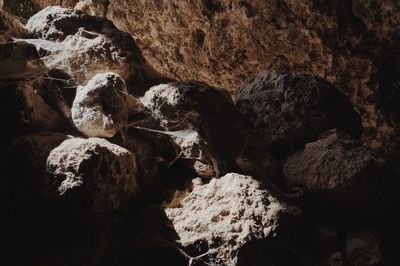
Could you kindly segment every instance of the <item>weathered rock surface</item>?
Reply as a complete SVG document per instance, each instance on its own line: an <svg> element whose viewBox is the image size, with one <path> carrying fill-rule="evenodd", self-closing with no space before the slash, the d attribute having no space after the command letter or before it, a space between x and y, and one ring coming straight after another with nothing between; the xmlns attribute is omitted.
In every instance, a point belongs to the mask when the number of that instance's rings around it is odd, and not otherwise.
<svg viewBox="0 0 400 266"><path fill-rule="evenodd" d="M76 3L75 8L75 9L83 11L86 14L97 16L106 17L107 14L108 0L81 0Z"/></svg>
<svg viewBox="0 0 400 266"><path fill-rule="evenodd" d="M124 81L115 73L102 73L95 76L84 86L78 86L76 96L71 111L73 121L77 129L87 136L90 137L103 137L110 138L127 126L128 120L128 109L126 101L127 91Z"/></svg>
<svg viewBox="0 0 400 266"><path fill-rule="evenodd" d="M69 121L71 120L71 108L76 95L76 84L72 80L71 76L61 70L55 69L50 69L45 75L40 78L36 79L34 85L36 89L37 87L37 92L44 100L49 106L63 116Z"/></svg>
<svg viewBox="0 0 400 266"><path fill-rule="evenodd" d="M203 0L187 1L55 0L32 0L42 5L55 4L72 7L79 10L52 7L41 11L27 22L32 36L12 17L0 11L0 110L3 115L0 142L0 172L7 233L4 238L8 255L16 265L166 265L308 265L398 265L399 221L395 211L399 204L399 156L391 153L400 147L399 76L400 51L399 6L394 0L272 1ZM110 142L99 138L79 139L65 136L80 134L73 127L71 112L77 86L81 109L74 106L74 114L84 114L76 122L95 136L110 137ZM28 18L34 11L31 0L6 0L4 8L20 18ZM164 75L180 80L198 80L193 82L170 82L147 64L138 47L142 48L145 56ZM126 125L129 129L122 140L113 135ZM102 87L87 92L89 82ZM235 95L236 107L227 91ZM269 70L253 77L262 69Z"/></svg>
<svg viewBox="0 0 400 266"><path fill-rule="evenodd" d="M203 185L197 184L192 191L181 203L181 207L166 209L166 213L178 234L182 245L187 248L191 246L195 249L199 247L204 247L200 252L205 252L198 259L222 265L235 265L237 258L237 253L244 244L266 238L275 234L279 228L281 219L288 216L292 218L301 215L300 210L282 203L272 196L269 191L263 189L261 184L250 177L232 173L224 176L219 179L213 179L209 184Z"/></svg>
<svg viewBox="0 0 400 266"><path fill-rule="evenodd" d="M382 257L380 245L380 237L376 233L370 232L352 232L354 233L349 233L346 237L345 252L348 265L355 266L369 266L382 265Z"/></svg>
<svg viewBox="0 0 400 266"><path fill-rule="evenodd" d="M12 37L18 38L22 37L26 37L30 35L29 34L28 32L20 21L13 17L3 10L1 8L1 4L0 7L0 43L2 43L10 41Z"/></svg>
<svg viewBox="0 0 400 266"><path fill-rule="evenodd" d="M40 58L35 46L22 41L11 41L4 43L0 43L0 82L11 81L27 80L31 80L47 72L48 69Z"/></svg>
<svg viewBox="0 0 400 266"><path fill-rule="evenodd" d="M344 1L335 0L327 2L318 0L310 1L274 1L256 0L250 1L222 0L202 1L204 0L172 2L167 0L157 1L137 1L133 3L121 0L110 0L104 5L108 19L112 20L119 29L128 32L138 40L138 44L148 62L163 74L179 79L199 80L214 86L220 86L232 92L245 80L265 69L286 70L316 75L326 79L342 90L352 101L361 114L363 124L365 141L371 148L389 151L397 150L400 144L400 139L396 133L400 129L398 108L394 108L393 98L399 99L398 88L399 75L393 74L400 61L399 45L400 41L400 9L397 0L362 1L364 0ZM37 1L46 4L64 4L57 0Z"/></svg>
<svg viewBox="0 0 400 266"><path fill-rule="evenodd" d="M218 174L226 172L229 167L229 162L239 154L245 142L244 122L235 108L233 103L228 93L221 89L216 89L201 83L183 82L176 82L174 83L162 84L151 88L140 100L144 106L159 123L162 129L177 132L174 137L178 145L182 146L182 153L186 153L190 157L198 157L201 161L203 156L208 157L202 163L209 164L210 159L213 163L214 169Z"/></svg>
<svg viewBox="0 0 400 266"><path fill-rule="evenodd" d="M0 44L0 96L2 103L0 107L0 111L5 114L2 121L2 127L6 129L0 132L0 148L8 146L11 141L23 135L29 134L33 132L50 131L58 131L67 129L68 123L63 116L53 109L43 97L38 88L41 87L37 85L39 80L44 81L39 77L49 70L40 59L35 47L27 43L18 41L12 41Z"/></svg>
<svg viewBox="0 0 400 266"><path fill-rule="evenodd" d="M248 145L256 149L262 145L275 154L279 155L297 147L301 147L304 143L316 139L321 132L331 128L337 128L344 131L357 138L361 136L362 127L360 117L344 94L324 80L308 75L299 75L291 73L278 73L274 71L265 71L242 85L237 92L236 105L240 113L250 119L254 128L249 137Z"/></svg>
<svg viewBox="0 0 400 266"><path fill-rule="evenodd" d="M326 215L340 220L349 221L353 218L361 219L369 215L376 215L377 211L382 209L384 205L394 199L394 195L390 187L394 185L392 176L385 169L383 160L345 134L332 130L323 134L319 140L306 144L304 150L294 153L282 162L284 179L289 188L298 187L304 191L304 195L309 208L317 212L319 217ZM337 215L338 213L347 215Z"/></svg>
<svg viewBox="0 0 400 266"><path fill-rule="evenodd" d="M23 134L36 131L56 131L64 126L65 121L60 115L47 105L34 89L32 82L0 82L0 93L1 97L4 101L0 108L1 112L6 114L3 120L3 127L7 129L2 131L1 134L0 146L9 144L8 143L12 140L17 138Z"/></svg>
<svg viewBox="0 0 400 266"><path fill-rule="evenodd" d="M46 40L33 41L37 46L50 51L50 55L43 58L47 66L56 67L63 70L72 76L78 84L84 84L99 72L113 72L119 75L127 84L130 92L141 94L146 86L146 82L150 79L159 77L157 73L145 62L133 38L126 33L120 31L109 21L103 18L86 15L79 11L70 9L66 9L59 7L48 7L30 18L26 25L27 29L31 31L37 36Z"/></svg>
<svg viewBox="0 0 400 266"><path fill-rule="evenodd" d="M56 197L63 198L84 206L89 210L97 212L116 210L138 191L136 176L136 170L135 156L127 150L103 139L95 138L84 139L74 138L63 142L60 146L52 150L47 160L47 170L49 174L49 193L54 193Z"/></svg>

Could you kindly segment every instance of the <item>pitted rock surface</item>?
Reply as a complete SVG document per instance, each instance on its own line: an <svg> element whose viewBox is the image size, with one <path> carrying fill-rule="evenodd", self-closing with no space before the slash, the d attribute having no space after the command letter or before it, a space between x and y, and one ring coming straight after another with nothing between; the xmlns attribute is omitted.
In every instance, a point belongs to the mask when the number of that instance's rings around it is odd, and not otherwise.
<svg viewBox="0 0 400 266"><path fill-rule="evenodd" d="M82 205L90 211L100 212L116 210L130 198L134 196L138 189L136 178L136 169L135 156L129 151L125 149L100 138L92 138L86 139L74 138L65 141L59 146L52 150L47 160L47 170L49 174L49 193L53 193L57 197L63 198Z"/></svg>

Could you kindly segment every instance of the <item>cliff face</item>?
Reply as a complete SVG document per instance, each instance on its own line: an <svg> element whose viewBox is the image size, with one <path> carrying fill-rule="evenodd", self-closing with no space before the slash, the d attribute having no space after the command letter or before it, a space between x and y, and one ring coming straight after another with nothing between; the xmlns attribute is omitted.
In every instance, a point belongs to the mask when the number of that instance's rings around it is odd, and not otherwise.
<svg viewBox="0 0 400 266"><path fill-rule="evenodd" d="M0 113L4 115L0 140L0 189L5 198L8 233L5 238L16 265L66 265L260 265L398 265L399 219L396 210L400 202L400 110L400 3L393 1L336 0L290 1L185 0L181 1L63 0L4 1L5 10L33 4L43 8L24 24L1 8L0 18Z"/></svg>
<svg viewBox="0 0 400 266"><path fill-rule="evenodd" d="M374 149L392 150L399 145L399 137L395 135L399 128L399 113L396 103L399 98L399 76L397 66L400 61L399 47L400 29L400 6L397 0L365 1L361 0L345 1L338 0L326 1L285 1L265 0L245 1L232 0L156 1L85 0L79 2L78 7L88 12L104 15L115 23L118 28L134 36L144 55L151 65L164 75L178 79L189 79L203 81L211 85L221 87L233 93L242 82L265 69L286 70L317 75L335 84L350 98L362 116L365 142ZM40 5L59 4L59 1L37 1ZM65 5L71 5L71 1L61 1Z"/></svg>

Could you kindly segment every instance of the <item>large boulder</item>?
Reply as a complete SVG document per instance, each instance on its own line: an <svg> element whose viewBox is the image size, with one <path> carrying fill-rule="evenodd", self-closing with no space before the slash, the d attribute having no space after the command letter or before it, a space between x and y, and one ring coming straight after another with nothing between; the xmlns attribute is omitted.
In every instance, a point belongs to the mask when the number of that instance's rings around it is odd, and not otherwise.
<svg viewBox="0 0 400 266"><path fill-rule="evenodd" d="M73 121L76 128L88 137L103 137L110 138L127 126L128 120L128 109L126 99L127 90L124 82L117 74L111 73L102 73L95 76L84 86L78 86L76 96L71 111Z"/></svg>
<svg viewBox="0 0 400 266"><path fill-rule="evenodd" d="M273 71L265 71L244 83L237 91L236 105L240 113L250 119L254 129L250 135L248 145L256 149L263 146L269 149L273 154L280 155L317 138L319 134L328 129L337 128L346 132L356 138L360 137L362 129L361 121L359 115L354 109L351 103L342 92L327 82L317 77L286 72L280 73Z"/></svg>
<svg viewBox="0 0 400 266"><path fill-rule="evenodd" d="M0 111L6 114L3 120L3 127L8 130L3 130L0 134L0 146L6 146L13 140L24 134L40 131L56 131L65 128L66 124L68 124L61 115L60 115L48 105L47 105L43 99L34 88L34 84L31 82L6 82L2 83L0 80L0 95L3 100L3 104L0 107Z"/></svg>
<svg viewBox="0 0 400 266"><path fill-rule="evenodd" d="M212 162L214 169L217 174L226 172L229 167L230 162L239 154L245 142L246 137L245 124L237 111L229 94L224 90L211 87L205 84L190 82L173 82L152 87L140 100L143 105L151 116L158 122L159 126L166 134L170 134L175 142L180 146L183 154L190 158L196 158L199 163L208 165Z"/></svg>
<svg viewBox="0 0 400 266"><path fill-rule="evenodd" d="M362 221L367 217L371 218L379 213L384 213L386 204L394 204L396 196L395 187L396 178L385 166L383 159L373 154L369 149L364 147L357 141L345 134L334 130L323 133L317 141L306 144L304 149L291 155L282 162L283 170L283 178L289 188L297 187L304 191L305 208L321 219L326 216L349 224L354 219Z"/></svg>
<svg viewBox="0 0 400 266"><path fill-rule="evenodd" d="M192 262L203 261L220 265L235 265L238 253L243 246L251 242L271 237L285 226L289 229L288 221L294 222L301 214L300 210L278 201L269 191L264 189L261 183L248 176L231 173L224 176L219 179L214 179L208 184L195 184L192 192L182 200L180 206L176 208L167 208L166 213L180 238L180 242L189 252L193 252L197 249L198 254L190 254L194 257L199 256Z"/></svg>
<svg viewBox="0 0 400 266"><path fill-rule="evenodd" d="M138 188L136 177L136 169L135 157L131 152L125 149L100 138L92 138L86 139L74 138L65 141L59 146L52 150L47 160L47 170L49 177L47 192L52 196L77 206L82 206L84 210L99 212L103 212L116 210L137 194Z"/></svg>
<svg viewBox="0 0 400 266"><path fill-rule="evenodd" d="M78 84L84 84L99 72L114 72L119 75L127 84L131 92L141 94L146 87L146 82L150 79L158 76L145 61L134 40L129 34L119 31L110 21L99 17L86 15L79 11L70 9L66 9L59 7L48 7L31 17L26 25L27 29L33 32L36 36L46 40L31 40L32 43L50 52L50 54L44 58L46 64L50 67L56 67L63 70L72 76Z"/></svg>

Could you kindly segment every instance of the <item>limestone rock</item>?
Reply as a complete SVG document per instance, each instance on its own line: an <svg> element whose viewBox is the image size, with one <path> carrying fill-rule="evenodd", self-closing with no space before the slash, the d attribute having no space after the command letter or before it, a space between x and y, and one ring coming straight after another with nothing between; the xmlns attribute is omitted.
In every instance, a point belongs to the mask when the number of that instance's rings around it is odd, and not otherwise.
<svg viewBox="0 0 400 266"><path fill-rule="evenodd" d="M86 14L92 15L93 16L97 16L106 17L107 13L108 1L106 0L82 0L78 2L77 2L74 8L78 10L80 10Z"/></svg>
<svg viewBox="0 0 400 266"><path fill-rule="evenodd" d="M51 69L42 77L35 80L35 87L38 93L51 108L55 110L60 114L64 116L69 123L71 120L71 108L76 95L76 84L72 80L71 76L61 70L55 69Z"/></svg>
<svg viewBox="0 0 400 266"><path fill-rule="evenodd" d="M274 71L266 71L244 83L237 91L236 106L243 115L249 118L254 127L254 129L249 138L249 145L256 148L264 144L272 153L280 155L309 141L315 140L321 132L331 128L337 128L344 131L357 138L361 135L362 127L360 117L344 94L327 82L313 76L290 73L278 73Z"/></svg>
<svg viewBox="0 0 400 266"><path fill-rule="evenodd" d="M12 37L18 38L25 37L29 36L29 35L28 31L24 28L23 24L17 19L8 14L8 13L1 9L1 4L0 7L0 43L4 43L10 41Z"/></svg>
<svg viewBox="0 0 400 266"><path fill-rule="evenodd" d="M73 121L77 129L89 137L112 137L119 131L126 127L128 120L128 109L125 99L127 92L126 86L123 80L117 75L113 73L102 73L95 76L89 81L87 85L78 87L77 92L71 111Z"/></svg>
<svg viewBox="0 0 400 266"><path fill-rule="evenodd" d="M26 27L37 36L46 40L33 41L36 45L50 51L50 55L44 59L46 64L50 67L56 67L63 70L72 76L78 84L84 84L99 72L113 72L119 75L125 81L132 92L140 94L144 90L147 79L153 78L158 75L147 64L141 54L133 38L126 33L120 31L109 21L103 18L86 15L77 10L67 9L59 7L49 7L44 9L29 19Z"/></svg>
<svg viewBox="0 0 400 266"><path fill-rule="evenodd" d="M235 108L231 98L228 93L221 89L213 88L205 84L190 82L173 82L152 87L140 100L153 118L157 120L160 126L164 130L178 132L181 136L175 134L175 139L178 144L183 147L182 152L187 154L190 157L199 157L206 156L205 162L209 161L213 161L214 171L223 173L227 171L229 162L231 160L238 155L245 142L245 125L241 117Z"/></svg>
<svg viewBox="0 0 400 266"><path fill-rule="evenodd" d="M284 178L290 188L297 187L303 190L307 208L314 211L321 217L325 215L341 220L361 219L377 214L377 210L382 211L388 199L393 200L393 191L389 188L394 185L394 178L385 169L383 160L375 155L368 149L345 134L332 130L323 134L317 141L306 144L304 150L294 153L282 162Z"/></svg>
<svg viewBox="0 0 400 266"><path fill-rule="evenodd" d="M39 6L43 8L44 7L55 5L59 5L65 7L73 8L79 0L42 0L34 0L31 2L33 2Z"/></svg>
<svg viewBox="0 0 400 266"><path fill-rule="evenodd" d="M396 92L399 75L392 74L400 63L399 42L400 9L397 0L356 1L308 1L304 0L292 1L255 0L251 1L210 0L182 1L177 3L166 0L158 1L135 1L134 3L121 0L110 0L107 6L107 18L113 21L118 28L129 33L138 40L138 44L148 62L164 75L183 80L199 80L214 86L220 86L232 92L245 80L252 77L264 69L285 70L316 75L330 81L347 95L361 114L363 125L366 129L363 133L365 142L372 148L389 152L397 150L400 144L400 138L396 132L400 129L398 108L393 108L387 113L387 102L392 102L393 97L386 97L388 91ZM58 0L46 0L47 4L61 4Z"/></svg>
<svg viewBox="0 0 400 266"><path fill-rule="evenodd" d="M345 251L347 261L348 265L355 266L369 266L382 265L382 255L380 245L380 237L376 233L372 232L354 232L348 234L346 238Z"/></svg>
<svg viewBox="0 0 400 266"><path fill-rule="evenodd" d="M60 146L52 150L47 160L47 170L49 174L49 192L54 193L56 197L75 202L75 204L84 206L88 210L97 212L110 211L117 209L127 201L130 197L134 196L138 189L136 178L136 171L135 156L127 150L103 139L95 138L84 139L74 138L63 142Z"/></svg>
<svg viewBox="0 0 400 266"><path fill-rule="evenodd" d="M212 157L207 153L206 144L197 131L190 130L177 131L171 138L175 144L179 146L178 156L182 158L192 166L197 176L202 177L213 177L217 175L216 171L219 171L213 165Z"/></svg>
<svg viewBox="0 0 400 266"><path fill-rule="evenodd" d="M40 58L35 46L34 46L23 41L10 41L5 43L0 43L0 82L12 81L29 80L34 79L48 71L48 69L44 63Z"/></svg>
<svg viewBox="0 0 400 266"><path fill-rule="evenodd" d="M166 209L166 214L171 221L180 238L181 244L185 247L191 246L194 248L203 246L204 260L208 258L210 263L215 263L225 265L235 265L237 259L236 255L242 246L249 242L264 239L275 234L280 226L280 219L285 216L295 217L301 214L300 210L282 203L272 196L268 191L263 189L261 184L250 177L232 173L224 176L219 179L213 179L209 184L203 185L197 184L192 191L181 203L181 207Z"/></svg>

